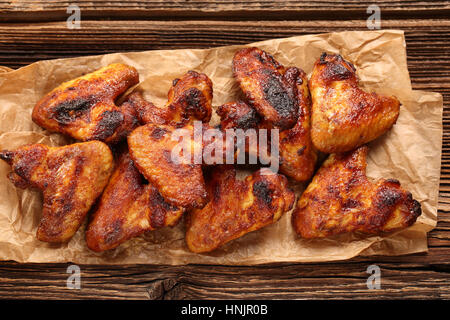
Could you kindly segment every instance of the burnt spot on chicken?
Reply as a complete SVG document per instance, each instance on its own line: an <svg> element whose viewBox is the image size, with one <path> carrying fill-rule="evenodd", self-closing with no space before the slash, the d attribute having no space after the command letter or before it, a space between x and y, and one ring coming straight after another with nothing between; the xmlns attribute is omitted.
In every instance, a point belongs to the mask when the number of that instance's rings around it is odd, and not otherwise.
<svg viewBox="0 0 450 320"><path fill-rule="evenodd" d="M56 120L59 124L63 125L67 125L88 114L90 110L97 102L93 97L80 97L72 100L65 101L55 106L51 109L50 118Z"/></svg>
<svg viewBox="0 0 450 320"><path fill-rule="evenodd" d="M116 130L123 122L124 116L120 111L115 110L111 111L107 110L101 114L100 118L96 127L93 135L92 140L98 140L102 141L109 137L113 135Z"/></svg>
<svg viewBox="0 0 450 320"><path fill-rule="evenodd" d="M272 200L273 191L267 181L261 180L263 181L256 181L253 185L253 194L264 203L269 207L271 206Z"/></svg>
<svg viewBox="0 0 450 320"><path fill-rule="evenodd" d="M155 127L151 133L151 137L156 140L160 140L167 132L167 130L163 128L157 127L156 128Z"/></svg>

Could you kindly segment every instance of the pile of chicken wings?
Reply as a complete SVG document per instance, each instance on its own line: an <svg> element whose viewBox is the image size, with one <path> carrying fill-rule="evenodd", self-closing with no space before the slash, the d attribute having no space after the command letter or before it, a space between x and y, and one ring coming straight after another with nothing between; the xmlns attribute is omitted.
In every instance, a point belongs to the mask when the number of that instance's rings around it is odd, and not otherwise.
<svg viewBox="0 0 450 320"><path fill-rule="evenodd" d="M421 213L420 203L394 179L382 179L373 183L366 178L367 143L381 136L393 126L398 118L401 104L396 98L366 92L359 88L355 67L338 54L323 53L316 62L309 80L302 68L282 66L271 54L253 46L236 51L232 63L232 72L242 91L242 99L219 106L212 111L213 84L206 74L191 71L174 80L165 106L157 106L145 99L142 92L132 88L140 82L136 68L120 63L115 63L60 85L37 102L32 113L32 120L42 128L72 137L80 142L60 147L49 147L42 144L26 145L12 151L0 151L0 158L13 167L7 178L18 188L37 188L43 192L42 217L37 232L37 240L57 243L69 241L89 215L86 237L87 247L97 252L113 249L122 243L145 232L177 224L184 215L187 247L193 252L202 253L209 252L247 233L274 223L293 208L292 227L301 238L322 238L350 232L377 234L398 230L412 225ZM219 130L239 129L244 130L279 129L279 174L260 164L244 179L237 178L236 171L240 165L216 163L176 163L171 157L171 151L177 146L172 134L178 129L184 129L190 138L188 147L204 149L218 142L213 139L196 141L194 122L201 122L201 131L209 129L213 111L220 117ZM289 183L310 183L297 201ZM246 145L245 154L258 153L258 147ZM319 168L320 154L330 154Z"/></svg>

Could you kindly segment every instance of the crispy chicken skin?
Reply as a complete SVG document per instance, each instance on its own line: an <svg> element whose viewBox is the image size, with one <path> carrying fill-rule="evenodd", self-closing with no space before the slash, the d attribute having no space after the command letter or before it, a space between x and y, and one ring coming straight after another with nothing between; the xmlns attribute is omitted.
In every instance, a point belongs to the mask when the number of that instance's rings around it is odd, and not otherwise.
<svg viewBox="0 0 450 320"><path fill-rule="evenodd" d="M299 109L298 119L294 127L290 129L283 130L279 132L279 146L280 168L281 172L297 181L308 181L312 176L314 171L317 158L317 152L312 143L310 132L310 109L311 105L306 74L298 68L299 72L296 84L297 88L296 93ZM271 123L265 120L261 120L253 108L241 101L224 104L219 107L217 112L221 119L220 128L224 130L232 128L249 129L253 128L264 129L272 129ZM257 147L247 146L246 152L258 153Z"/></svg>
<svg viewBox="0 0 450 320"><path fill-rule="evenodd" d="M89 248L94 251L99 252L115 248L129 239L150 230L154 230L162 227L175 225L182 216L184 209L175 207L167 203L153 185L146 183L144 179L134 165L133 162L126 149L122 151L115 170L103 194L95 211L94 211L86 232L86 241Z"/></svg>
<svg viewBox="0 0 450 320"><path fill-rule="evenodd" d="M253 47L239 50L234 56L232 64L233 73L248 101L265 120L270 121L273 126L282 129L288 129L294 126L297 120L299 107L296 98L296 81L299 69L295 68L285 68L279 63L269 54L258 48Z"/></svg>
<svg viewBox="0 0 450 320"><path fill-rule="evenodd" d="M202 209L195 209L188 212L186 222L186 242L188 247L192 252L201 253L210 252L232 240L240 237L247 233L260 229L277 221L283 214L291 209L296 195L287 187L287 180L284 176L272 173L269 169L263 168L242 180L236 180L236 170L231 166L220 166L212 170L207 187L211 201Z"/></svg>
<svg viewBox="0 0 450 320"><path fill-rule="evenodd" d="M350 151L380 136L392 127L399 115L400 102L394 97L387 97L372 93L367 93L359 88L354 66L343 59L340 55L323 53L314 66L309 85L312 99L312 125L311 134L314 145L322 152L329 153Z"/></svg>
<svg viewBox="0 0 450 320"><path fill-rule="evenodd" d="M307 181L312 177L317 159L317 151L313 145L311 139L310 110L311 104L306 74L301 69L296 83L297 87L297 99L299 106L299 113L297 121L293 128L281 131L279 135L280 172L297 181Z"/></svg>
<svg viewBox="0 0 450 320"><path fill-rule="evenodd" d="M168 103L163 107L158 107L144 99L139 91L133 92L123 104L129 106L131 110L136 110L137 118L141 124L153 123L156 124L165 124L180 127L190 124L195 120L206 122L210 122L212 111L212 105L213 89L211 80L204 74L193 71L189 71L179 79L175 79L168 93Z"/></svg>
<svg viewBox="0 0 450 320"><path fill-rule="evenodd" d="M79 143L61 147L49 147L41 144L27 145L21 147L14 151L0 151L0 158L12 166L12 171L8 177L17 187L24 188L32 187L42 190L44 198L42 216L37 232L37 238L42 241L49 242L64 242L69 240L79 228L89 210L101 193L106 185L113 170L114 163L112 153L107 145L99 141Z"/></svg>
<svg viewBox="0 0 450 320"><path fill-rule="evenodd" d="M218 107L216 111L220 118L220 129L224 131L228 129L242 129L244 130L257 128L261 120L257 113L255 109L242 101L237 101L224 104Z"/></svg>
<svg viewBox="0 0 450 320"><path fill-rule="evenodd" d="M369 149L364 146L350 152L330 155L319 170L299 200L293 213L292 220L294 229L302 238L321 238L339 234L357 231L369 234L376 234L398 230L412 225L421 213L421 207L419 202L413 199L411 193L403 189L398 181L393 179L381 179L375 182L370 182L366 176L366 157Z"/></svg>
<svg viewBox="0 0 450 320"><path fill-rule="evenodd" d="M134 164L127 150L122 149L118 164L101 198L99 205L94 212L86 233L86 240L89 248L98 252L112 249L131 238L148 231L174 225L180 220L185 208L174 206L165 201L156 187L146 181ZM137 119L141 124L166 125L177 127L190 124L195 120L209 122L212 110L211 104L212 98L212 82L207 76L193 71L189 71L179 79L174 80L172 87L169 91L168 103L162 108L158 107L144 99L140 91L135 91L127 97L122 106L126 106L131 110L135 110ZM165 172L166 176L171 176L171 172ZM167 184L163 180L160 184ZM155 145L156 148L162 145Z"/></svg>
<svg viewBox="0 0 450 320"><path fill-rule="evenodd" d="M98 70L62 84L43 97L35 106L32 113L32 118L35 123L49 131L63 133L81 141L100 140L109 143L114 143L124 138L138 124L133 109L117 107L115 100L129 88L139 82L139 75L135 68L124 64L114 63Z"/></svg>
<svg viewBox="0 0 450 320"><path fill-rule="evenodd" d="M201 164L194 164L194 159L183 153L181 148L175 148L183 143L184 149L194 155L195 150L203 150L200 142L197 146L194 137L194 128L191 124L180 129L181 136L179 141L173 140L175 127L167 125L157 125L149 123L134 130L128 137L129 151L135 165L148 181L156 187L167 202L175 206L179 206L187 208L194 207L203 207L206 203L207 197ZM179 159L173 159L172 154L180 155ZM186 155L186 159L182 158Z"/></svg>

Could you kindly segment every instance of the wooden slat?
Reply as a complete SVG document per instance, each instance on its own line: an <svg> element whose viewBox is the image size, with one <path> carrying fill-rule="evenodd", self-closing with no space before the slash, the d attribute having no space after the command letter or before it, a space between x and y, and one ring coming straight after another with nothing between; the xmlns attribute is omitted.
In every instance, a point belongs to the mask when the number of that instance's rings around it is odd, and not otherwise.
<svg viewBox="0 0 450 320"><path fill-rule="evenodd" d="M192 265L175 267L163 266L81 266L81 290L70 290L66 288L67 271L67 264L32 264L20 265L10 262L0 264L0 297L34 298L38 297L70 299L75 298L91 299L97 298L174 299L219 299L224 298L269 299L283 299L304 298L327 299L356 298L369 299L416 298L420 299L439 298L450 298L449 274L450 268L449 264L435 264L424 267L421 256L416 255L408 262L376 262L381 269L381 290L371 291L367 289L366 281L368 276L366 269L374 262L362 261L354 261L343 263L308 264L298 265L277 265L258 267L233 267Z"/></svg>
<svg viewBox="0 0 450 320"><path fill-rule="evenodd" d="M296 20L305 18L316 19L342 20L347 19L365 19L368 5L375 4L379 6L385 18L446 18L450 12L450 5L448 1L434 1L430 0L422 1L392 1L382 0L366 2L358 0L334 1L330 0L314 1L275 1L261 0L237 1L229 0L209 1L205 0L189 1L180 1L150 0L144 1L96 0L62 1L54 0L46 1L24 0L7 1L0 0L0 21L37 21L35 22L65 20L68 16L66 10L68 6L75 3L80 7L83 17L90 19L122 19L126 17L130 19L178 19L182 18L219 19L243 19L252 20L271 19L283 19Z"/></svg>
<svg viewBox="0 0 450 320"><path fill-rule="evenodd" d="M12 262L0 262L0 298L10 297L33 298L141 298L162 299L185 298L276 298L280 299L305 298L353 298L365 299L388 298L450 298L450 46L450 20L420 20L382 19L382 28L397 28L405 30L410 75L414 89L431 90L442 93L444 97L444 134L441 184L439 200L439 221L437 227L429 235L429 253L398 257L361 257L343 262L319 264L288 264L251 267L199 266L82 266L82 290L70 290L66 288L66 264L19 264ZM78 30L68 30L64 21L47 23L25 24L0 24L0 64L14 68L39 60L126 51L185 48L206 48L214 46L245 43L279 37L345 30L366 30L365 20L333 21L317 20L311 21L209 21L199 20L177 21L97 21L82 20L82 28ZM374 263L381 267L382 277L382 290L374 292L366 289L366 267ZM363 9L363 3L344 0L343 5L353 6ZM248 1L250 8L258 3L264 6L265 1ZM61 10L66 3L55 2L56 9ZM427 0L414 5L432 6ZM317 5L325 5L327 1L318 1ZM115 6L116 1L108 1L111 7ZM436 6L447 5L443 2L436 2ZM300 10L296 2L291 4ZM89 5L87 0L80 5ZM136 2L128 2L129 7Z"/></svg>

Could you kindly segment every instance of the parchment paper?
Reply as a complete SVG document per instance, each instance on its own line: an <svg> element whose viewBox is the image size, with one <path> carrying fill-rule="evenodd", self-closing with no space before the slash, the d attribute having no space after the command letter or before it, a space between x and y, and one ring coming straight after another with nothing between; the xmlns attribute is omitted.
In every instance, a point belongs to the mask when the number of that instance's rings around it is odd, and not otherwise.
<svg viewBox="0 0 450 320"><path fill-rule="evenodd" d="M271 53L284 65L301 67L310 75L314 62L323 51L340 53L355 65L362 84L367 89L397 96L403 104L398 121L391 131L370 144L368 176L372 178L397 178L422 205L423 214L411 228L383 237L378 236L344 235L322 240L302 240L295 235L290 224L290 212L275 224L240 238L209 254L195 254L188 251L184 241L184 224L152 232L127 242L113 251L100 254L90 251L85 245L83 225L70 242L61 245L49 244L36 240L35 235L42 208L42 198L39 192L17 189L5 178L10 168L5 162L0 162L0 259L24 262L71 262L83 264L129 264L134 263L167 264L206 263L215 264L253 264L288 261L309 262L348 259L357 255L399 255L427 250L427 233L436 225L442 137L442 98L440 94L412 90L407 65L404 35L402 31L381 30L332 33L270 40L247 45L257 46ZM72 141L57 134L51 134L34 124L31 119L31 112L34 105L42 96L61 83L114 62L124 62L137 68L140 74L141 86L148 100L161 105L166 102L167 92L173 79L191 69L206 73L214 83L214 106L231 101L240 95L237 84L231 73L232 56L240 46L230 46L203 50L171 50L113 54L38 62L14 71L4 68L0 68L0 149L13 149L25 143L44 143L50 145L62 145ZM297 195L304 189L305 185L296 185Z"/></svg>

